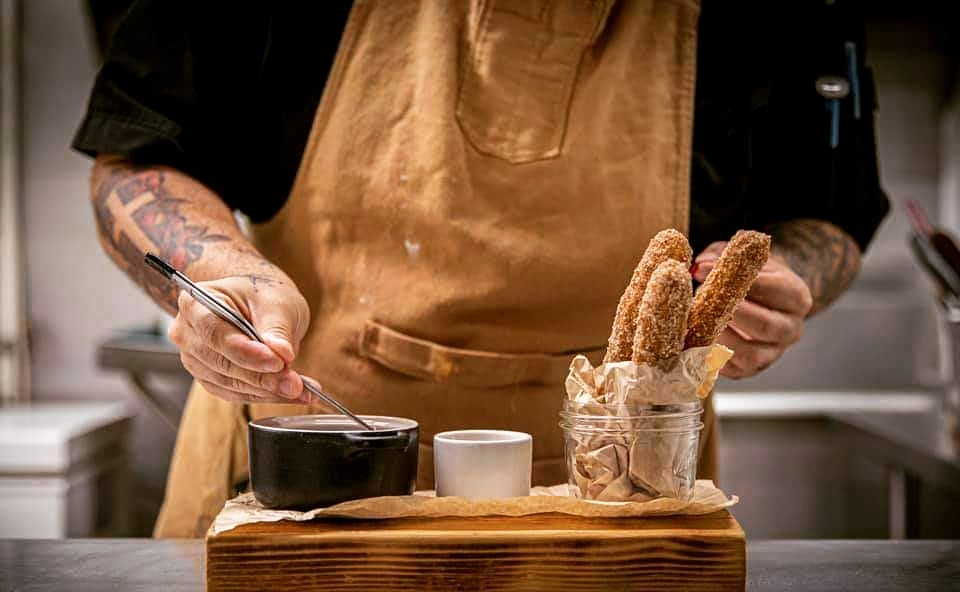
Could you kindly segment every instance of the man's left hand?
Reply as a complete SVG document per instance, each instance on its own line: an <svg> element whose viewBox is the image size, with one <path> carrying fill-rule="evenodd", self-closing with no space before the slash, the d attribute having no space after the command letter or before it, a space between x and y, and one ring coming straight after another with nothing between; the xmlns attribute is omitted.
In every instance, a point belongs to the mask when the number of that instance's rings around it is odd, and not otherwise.
<svg viewBox="0 0 960 592"><path fill-rule="evenodd" d="M807 285L778 255L771 255L752 286L746 298L736 309L732 320L720 335L718 342L734 350L734 355L721 372L723 376L736 379L752 376L767 368L783 355L787 348L798 341L802 334L804 320L812 308L812 295ZM712 244L696 258L693 275L697 281L702 282L713 268L726 243L718 242Z"/></svg>

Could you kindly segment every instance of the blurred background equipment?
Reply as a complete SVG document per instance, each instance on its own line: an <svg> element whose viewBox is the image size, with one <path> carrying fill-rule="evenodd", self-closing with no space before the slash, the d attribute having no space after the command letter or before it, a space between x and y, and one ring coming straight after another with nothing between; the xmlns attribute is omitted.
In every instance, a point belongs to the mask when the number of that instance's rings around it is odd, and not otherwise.
<svg viewBox="0 0 960 592"><path fill-rule="evenodd" d="M947 308L960 306L960 252L953 238L942 230L931 225L921 206L911 200L905 206L913 228L909 241L915 256L937 289L937 297L942 307Z"/></svg>
<svg viewBox="0 0 960 592"><path fill-rule="evenodd" d="M127 536L130 532L130 494L126 439L132 421L122 402L73 403L45 403L33 405L16 405L0 408L0 538L64 538L106 536Z"/></svg>

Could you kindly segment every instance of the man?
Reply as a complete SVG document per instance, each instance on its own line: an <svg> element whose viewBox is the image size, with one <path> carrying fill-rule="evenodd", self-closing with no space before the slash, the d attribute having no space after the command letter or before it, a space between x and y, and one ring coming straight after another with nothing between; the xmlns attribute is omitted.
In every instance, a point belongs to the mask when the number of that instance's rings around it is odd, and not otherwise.
<svg viewBox="0 0 960 592"><path fill-rule="evenodd" d="M700 25L699 70L695 65L699 5L675 0L459 2L368 2L249 7L145 1L132 3L115 33L74 146L97 157L92 176L92 196L104 250L175 319L170 333L196 383L185 410L157 536L198 536L246 475L245 423L251 417L325 410L308 399L293 368L312 376L356 412L412 417L422 424L421 485L432 482L431 436L444 429L495 426L534 434L534 481L542 483L565 480L556 415L566 366L574 353L601 354L620 292L651 235L667 226L687 230L699 253L692 275L702 282L727 237L740 226L772 232L775 254L720 340L737 352L724 372L733 378L749 376L772 364L800 336L804 318L830 303L847 287L888 204L878 186L873 153L872 90L860 93L866 117L856 118L852 99L842 104L838 143L833 142L829 105L815 90L814 80L842 65L846 40L862 47L862 35L831 7L792 6L796 31L750 29L768 3L731 8L708 5ZM154 250L251 319L267 343L252 342L142 267L142 254ZM716 476L711 409L699 474ZM250 240L234 224L233 207L253 219ZM823 23L839 23L825 41L807 34ZM865 87L870 84L861 53L852 62ZM695 77L697 128L693 133Z"/></svg>

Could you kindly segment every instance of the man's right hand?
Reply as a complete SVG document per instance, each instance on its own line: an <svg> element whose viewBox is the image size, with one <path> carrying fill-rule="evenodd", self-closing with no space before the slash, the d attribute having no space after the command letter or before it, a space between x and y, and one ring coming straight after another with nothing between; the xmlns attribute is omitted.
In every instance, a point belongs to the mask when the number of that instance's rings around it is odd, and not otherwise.
<svg viewBox="0 0 960 592"><path fill-rule="evenodd" d="M307 302L290 280L284 274L275 272L268 275L239 275L197 284L251 321L265 343L255 341L215 315L186 292L181 292L178 301L179 310L169 330L169 338L180 348L182 364L207 392L227 401L235 403L289 403L306 402L309 394L304 391L301 379L290 367L309 324L310 314Z"/></svg>

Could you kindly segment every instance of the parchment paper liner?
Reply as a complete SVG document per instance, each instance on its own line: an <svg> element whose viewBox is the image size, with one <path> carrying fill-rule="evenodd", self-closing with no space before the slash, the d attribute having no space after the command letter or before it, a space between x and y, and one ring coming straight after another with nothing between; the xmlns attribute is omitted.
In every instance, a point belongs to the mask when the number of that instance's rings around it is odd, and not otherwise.
<svg viewBox="0 0 960 592"><path fill-rule="evenodd" d="M640 502L613 502L591 501L570 497L567 484L533 488L529 497L488 500L472 500L456 497L435 497L433 491L419 492L411 496L380 497L349 501L326 508L320 508L304 512L266 509L257 502L252 493L244 493L228 501L211 526L209 534L219 534L244 524L285 520L302 522L326 517L368 519L509 516L514 517L546 513L558 513L586 517L628 517L709 514L734 505L740 500L735 496L728 497L709 480L698 480L695 485L693 499L687 502L669 498L661 498Z"/></svg>
<svg viewBox="0 0 960 592"><path fill-rule="evenodd" d="M733 351L719 345L689 349L660 366L623 362L609 363L594 367L585 356L577 356L572 360L565 384L569 404L565 409L579 417L564 426L567 441L568 469L575 494L589 500L642 502L654 498L686 498L695 494L693 467L697 459L697 434L681 420L677 424L661 423L648 411L651 405L675 405L692 403L707 397L712 390L720 370L732 355Z"/></svg>
<svg viewBox="0 0 960 592"><path fill-rule="evenodd" d="M614 362L594 367L585 356L579 355L572 360L565 385L568 398L588 407L592 404L615 405L626 405L631 403L664 405L688 402L706 398L712 390L720 370L734 353L722 345L716 345L693 348L684 351L675 359L663 367L652 366L630 362Z"/></svg>

